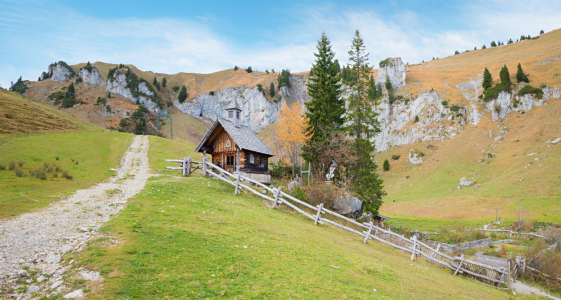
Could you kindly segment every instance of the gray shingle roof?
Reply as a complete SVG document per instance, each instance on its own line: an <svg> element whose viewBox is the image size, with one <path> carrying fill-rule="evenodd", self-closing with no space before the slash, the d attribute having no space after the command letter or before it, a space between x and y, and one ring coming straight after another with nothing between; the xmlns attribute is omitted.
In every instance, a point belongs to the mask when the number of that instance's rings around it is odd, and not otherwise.
<svg viewBox="0 0 561 300"><path fill-rule="evenodd" d="M225 109L227 110L232 109L234 109L241 110L241 109L237 103L238 102L234 99L235 100L230 101L230 103L228 103Z"/></svg>
<svg viewBox="0 0 561 300"><path fill-rule="evenodd" d="M238 147L242 150L247 150L256 152L272 156L275 156L270 149L257 137L255 133L251 131L248 127L244 126L236 127L233 123L229 121L224 119L218 118L211 127L205 136L201 141L196 149L196 152L200 152L200 150L209 138L214 131L218 125L222 126L234 141Z"/></svg>

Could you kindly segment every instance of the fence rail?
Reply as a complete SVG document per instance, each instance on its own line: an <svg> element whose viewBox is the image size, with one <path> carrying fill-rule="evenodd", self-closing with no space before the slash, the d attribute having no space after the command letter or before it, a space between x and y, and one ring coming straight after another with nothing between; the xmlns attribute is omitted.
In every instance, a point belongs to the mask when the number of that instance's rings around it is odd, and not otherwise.
<svg viewBox="0 0 561 300"><path fill-rule="evenodd" d="M181 167L165 167L169 169L184 170L183 174L188 176L190 172L186 174L187 167L196 164L203 169L203 175L210 175L235 187L235 195L241 191L250 192L273 203L272 208L278 208L280 204L284 204L312 220L317 224L323 224L327 223L358 235L364 238L364 244L371 240L375 240L398 249L411 253L411 260L423 257L426 261L454 270L454 275L461 274L472 277L482 282L491 284L497 288L508 279L509 273L508 268L497 268L470 260L463 257L451 256L439 251L440 245L436 249L418 240L415 235L410 239L375 225L371 222L367 223L362 223L325 208L321 204L316 207L298 199L282 191L281 187L277 188L268 186L250 178L242 176L238 173L234 175L208 161L203 154L203 162L192 162L191 157L180 160L165 160L167 161L183 163ZM260 187L270 192L272 196L265 195L249 186L251 184ZM312 213L304 210L309 209Z"/></svg>

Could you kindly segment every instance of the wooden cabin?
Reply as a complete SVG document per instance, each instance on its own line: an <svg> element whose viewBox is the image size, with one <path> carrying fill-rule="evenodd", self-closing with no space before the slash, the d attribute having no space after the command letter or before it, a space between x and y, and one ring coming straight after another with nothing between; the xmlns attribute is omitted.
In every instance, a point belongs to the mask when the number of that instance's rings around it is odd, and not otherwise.
<svg viewBox="0 0 561 300"><path fill-rule="evenodd" d="M196 152L205 152L212 155L212 163L231 173L237 172L241 172L241 175L266 183L270 182L270 176L268 173L268 159L273 156L272 151L246 126L241 125L241 110L234 99L225 107L228 114L228 119L217 118L196 149Z"/></svg>

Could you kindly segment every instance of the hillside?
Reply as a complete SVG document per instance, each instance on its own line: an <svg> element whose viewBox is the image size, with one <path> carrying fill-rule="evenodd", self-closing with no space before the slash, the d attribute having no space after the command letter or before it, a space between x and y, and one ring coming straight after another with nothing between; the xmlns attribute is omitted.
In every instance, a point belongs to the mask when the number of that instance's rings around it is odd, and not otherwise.
<svg viewBox="0 0 561 300"><path fill-rule="evenodd" d="M0 89L0 134L27 133L61 131L82 129L85 125L83 122L42 103L16 93L2 89Z"/></svg>
<svg viewBox="0 0 561 300"><path fill-rule="evenodd" d="M74 262L73 267L97 271L104 277L103 282L89 282L70 275L66 281L71 290L81 288L85 290L88 299L135 298L260 298L269 298L406 299L471 299L475 297L487 299L505 299L509 296L503 291L487 287L460 276L452 276L451 272L419 260L412 262L404 253L380 243L363 244L360 238L328 226L317 226L300 216L289 211L268 209L258 198L244 195L234 196L231 188L220 181L195 175L190 178L177 177L177 171L162 170L165 158L178 156L177 147L181 145L188 156L194 145L151 137L149 155L152 171L165 175L152 178L143 192L137 195L123 211L99 231L104 234L89 243L90 247L79 253L72 253L64 260Z"/></svg>

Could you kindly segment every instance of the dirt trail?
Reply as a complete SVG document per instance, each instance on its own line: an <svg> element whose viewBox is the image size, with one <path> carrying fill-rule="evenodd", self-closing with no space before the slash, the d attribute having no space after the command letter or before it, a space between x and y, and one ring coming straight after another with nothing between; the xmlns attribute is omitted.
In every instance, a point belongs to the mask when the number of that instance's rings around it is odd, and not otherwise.
<svg viewBox="0 0 561 300"><path fill-rule="evenodd" d="M145 136L136 136L122 159L116 175L106 182L98 184L87 189L78 191L66 199L58 202L40 211L23 215L0 223L0 294L18 287L16 280L27 276L22 276L22 268L28 267L39 271L37 275L46 274L52 276L48 282L55 282L69 268L59 265L66 252L81 250L85 247L87 242L112 215L117 213L126 206L127 199L135 195L145 187L146 181L150 176L148 159L149 139Z"/></svg>
<svg viewBox="0 0 561 300"><path fill-rule="evenodd" d="M532 287L525 284L519 281L511 282L510 286L516 293L520 293L528 295L534 294L538 296L542 296L547 297L551 299L557 300L561 300L561 298L556 297L548 294L535 287Z"/></svg>

